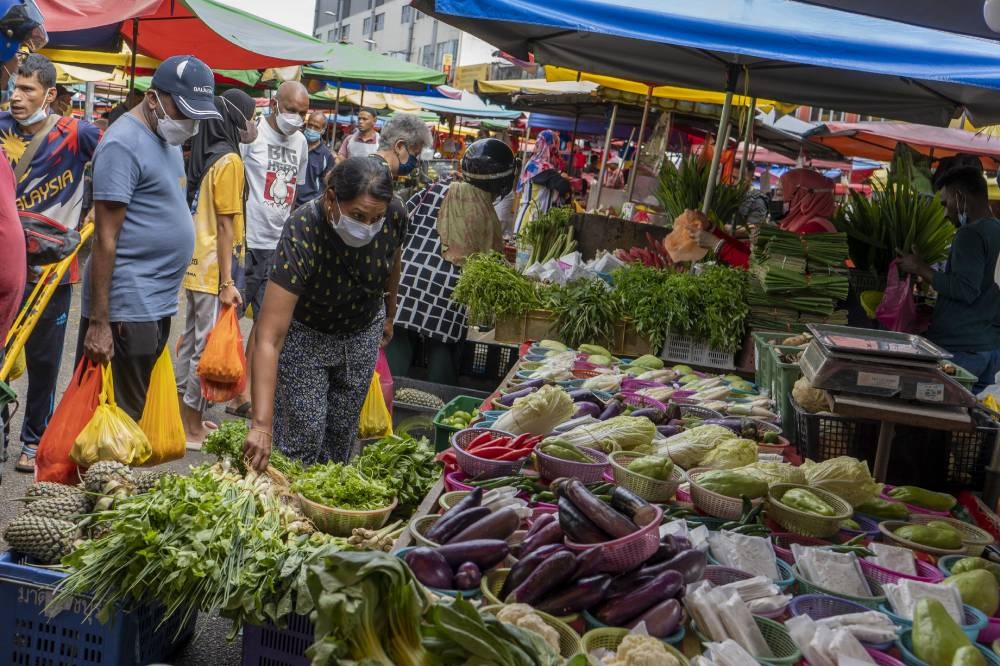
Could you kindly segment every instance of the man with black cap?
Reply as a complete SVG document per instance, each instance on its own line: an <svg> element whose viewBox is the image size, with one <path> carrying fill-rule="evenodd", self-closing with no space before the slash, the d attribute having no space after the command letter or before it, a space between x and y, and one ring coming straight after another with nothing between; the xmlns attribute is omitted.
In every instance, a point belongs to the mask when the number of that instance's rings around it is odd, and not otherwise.
<svg viewBox="0 0 1000 666"><path fill-rule="evenodd" d="M143 409L152 369L167 342L171 318L177 311L180 286L194 249L194 226L186 195L185 170L180 146L197 133L199 120L222 118L214 103L214 75L204 63L192 56L173 56L161 62L143 99L108 130L94 157L93 193L95 208L95 232L91 257L85 270L78 357L84 354L95 362L111 361L117 403L137 421Z"/></svg>

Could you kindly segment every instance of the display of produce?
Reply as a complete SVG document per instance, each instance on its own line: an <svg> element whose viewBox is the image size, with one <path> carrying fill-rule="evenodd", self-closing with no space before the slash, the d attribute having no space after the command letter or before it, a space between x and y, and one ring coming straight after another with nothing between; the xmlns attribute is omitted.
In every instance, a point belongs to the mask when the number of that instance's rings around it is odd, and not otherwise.
<svg viewBox="0 0 1000 666"><path fill-rule="evenodd" d="M529 245L532 249L526 267L561 257L574 251L577 245L573 237L573 227L570 221L573 214L573 208L564 206L553 208L529 221L521 232L521 240Z"/></svg>

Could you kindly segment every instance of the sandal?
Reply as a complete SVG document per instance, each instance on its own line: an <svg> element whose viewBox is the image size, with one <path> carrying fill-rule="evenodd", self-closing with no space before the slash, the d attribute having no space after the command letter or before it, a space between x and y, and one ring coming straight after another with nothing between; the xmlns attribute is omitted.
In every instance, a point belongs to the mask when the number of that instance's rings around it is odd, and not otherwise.
<svg viewBox="0 0 1000 666"><path fill-rule="evenodd" d="M35 459L22 453L19 458L17 463L15 466L15 471L23 473L35 473ZM28 462L21 462L26 461Z"/></svg>
<svg viewBox="0 0 1000 666"><path fill-rule="evenodd" d="M247 419L249 416L252 406L251 401L246 401L238 407L234 408L228 405L225 409L226 413L237 417Z"/></svg>

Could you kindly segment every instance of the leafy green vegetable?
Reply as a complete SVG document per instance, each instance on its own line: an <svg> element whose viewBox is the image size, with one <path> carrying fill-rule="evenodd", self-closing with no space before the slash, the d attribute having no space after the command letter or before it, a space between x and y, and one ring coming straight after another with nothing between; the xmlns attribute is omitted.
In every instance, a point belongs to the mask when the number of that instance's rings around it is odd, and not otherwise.
<svg viewBox="0 0 1000 666"><path fill-rule="evenodd" d="M692 155L682 161L679 167L675 165L669 160L665 160L660 173L660 182L654 195L663 207L666 214L671 220L675 219L687 209L700 210L702 206L709 179L710 164L699 157ZM749 192L749 185L745 183L735 184L719 183L714 190L708 216L715 224L727 224L733 219Z"/></svg>
<svg viewBox="0 0 1000 666"><path fill-rule="evenodd" d="M301 494L308 499L327 506L353 510L374 510L389 506L396 492L386 484L369 477L356 467L341 463L329 462L311 466L292 482L291 490Z"/></svg>
<svg viewBox="0 0 1000 666"><path fill-rule="evenodd" d="M454 302L464 305L468 308L468 317L474 322L492 321L496 317L521 314L539 306L539 301L535 291L535 285L512 266L499 253L492 252L481 254L474 254L467 259L451 297Z"/></svg>
<svg viewBox="0 0 1000 666"><path fill-rule="evenodd" d="M375 481L382 482L396 494L399 504L396 510L407 515L417 507L441 474L441 466L435 459L435 450L426 438L416 439L408 437L390 436L368 445L352 463L362 474Z"/></svg>
<svg viewBox="0 0 1000 666"><path fill-rule="evenodd" d="M572 417L576 407L569 395L559 387L547 384L537 391L515 400L512 407L499 417L493 427L504 432L515 434L529 433L534 434L546 434L552 432L557 425Z"/></svg>
<svg viewBox="0 0 1000 666"><path fill-rule="evenodd" d="M243 452L244 444L250 428L244 419L223 421L217 429L211 432L205 437L202 448L203 453L213 454L220 458L230 460L239 470L244 475L247 471L247 467ZM270 465L279 472L289 478L293 478L302 472L303 467L300 462L289 459L276 448L271 451Z"/></svg>
<svg viewBox="0 0 1000 666"><path fill-rule="evenodd" d="M557 338L570 347L591 343L606 346L613 345L615 324L622 318L618 302L610 297L610 289L602 279L594 278L572 282L564 286L553 286L549 292L547 304L553 315L553 325Z"/></svg>

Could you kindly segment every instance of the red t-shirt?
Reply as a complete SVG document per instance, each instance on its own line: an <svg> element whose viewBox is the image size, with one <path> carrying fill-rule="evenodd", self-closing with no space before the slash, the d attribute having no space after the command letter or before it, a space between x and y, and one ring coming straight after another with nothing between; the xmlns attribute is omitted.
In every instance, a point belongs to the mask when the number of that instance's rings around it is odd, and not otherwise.
<svg viewBox="0 0 1000 666"><path fill-rule="evenodd" d="M0 158L0 264L3 268L0 272L0 342L5 342L11 325L17 314L24 296L26 277L26 250L23 230L15 203L16 196L13 172L8 161Z"/></svg>

